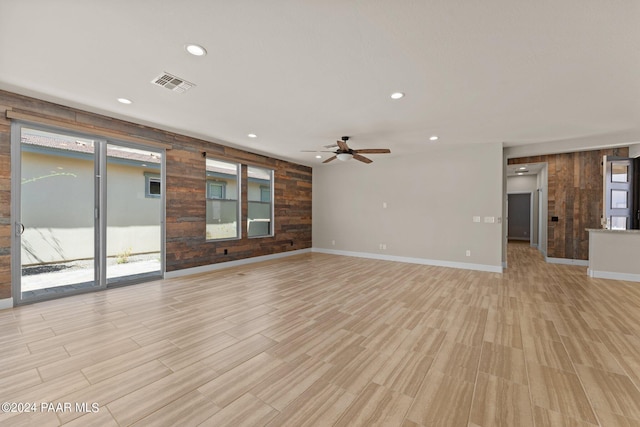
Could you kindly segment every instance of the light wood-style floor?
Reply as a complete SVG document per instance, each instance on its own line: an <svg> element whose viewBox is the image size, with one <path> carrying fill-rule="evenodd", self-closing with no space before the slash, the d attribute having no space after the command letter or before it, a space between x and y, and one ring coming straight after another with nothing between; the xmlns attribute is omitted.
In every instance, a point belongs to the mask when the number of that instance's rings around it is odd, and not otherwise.
<svg viewBox="0 0 640 427"><path fill-rule="evenodd" d="M640 284L587 278L584 267L545 264L537 251L524 244L509 244L509 269L503 275L497 274L342 257L315 253L179 279L165 280L0 311L0 402L37 403L38 413L0 413L0 423L5 425L150 426L303 426L308 425L331 426L635 426L640 425ZM72 411L42 412L41 403L72 403ZM99 404L97 413L76 412L75 403Z"/></svg>

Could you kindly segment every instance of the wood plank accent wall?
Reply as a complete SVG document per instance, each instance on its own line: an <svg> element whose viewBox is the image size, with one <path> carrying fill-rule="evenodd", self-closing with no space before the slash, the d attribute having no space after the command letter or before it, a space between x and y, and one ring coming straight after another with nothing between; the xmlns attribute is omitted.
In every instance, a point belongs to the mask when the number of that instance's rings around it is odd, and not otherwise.
<svg viewBox="0 0 640 427"><path fill-rule="evenodd" d="M142 139L170 145L171 149L166 151L166 271L171 271L229 261L302 249L310 248L312 243L312 168L244 151L214 143L104 116L99 115L0 90L0 299L11 298L10 208L11 194L10 129L11 121L6 118L6 111L12 109L46 120L54 120L70 130L95 130L95 134L139 143ZM219 242L207 242L205 238L205 159L203 152L209 157L243 163L242 238L238 240ZM275 236L263 238L247 238L246 225L247 200L246 195L246 164L274 169L274 194Z"/></svg>
<svg viewBox="0 0 640 427"><path fill-rule="evenodd" d="M604 155L628 157L628 147L619 148L537 156L508 159L508 164L548 163L548 212L547 223L548 231L547 256L553 258L562 258L582 260L588 260L588 235L587 228L600 228L603 203L603 174L602 159ZM558 222L550 221L553 216L558 216Z"/></svg>

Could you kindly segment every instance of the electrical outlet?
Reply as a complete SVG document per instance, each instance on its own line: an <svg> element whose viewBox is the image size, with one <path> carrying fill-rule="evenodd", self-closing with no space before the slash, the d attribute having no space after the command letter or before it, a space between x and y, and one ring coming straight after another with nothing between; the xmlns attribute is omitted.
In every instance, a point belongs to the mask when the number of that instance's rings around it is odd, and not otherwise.
<svg viewBox="0 0 640 427"><path fill-rule="evenodd" d="M386 209L387 208L387 204L388 203L384 202L382 204L383 209Z"/></svg>
<svg viewBox="0 0 640 427"><path fill-rule="evenodd" d="M335 240L332 240L331 244L334 246L335 246L336 242Z"/></svg>
<svg viewBox="0 0 640 427"><path fill-rule="evenodd" d="M471 256L471 252L470 250L466 250L466 255L467 257Z"/></svg>
<svg viewBox="0 0 640 427"><path fill-rule="evenodd" d="M479 216L473 216L473 222L476 223L480 223L481 221L481 217Z"/></svg>

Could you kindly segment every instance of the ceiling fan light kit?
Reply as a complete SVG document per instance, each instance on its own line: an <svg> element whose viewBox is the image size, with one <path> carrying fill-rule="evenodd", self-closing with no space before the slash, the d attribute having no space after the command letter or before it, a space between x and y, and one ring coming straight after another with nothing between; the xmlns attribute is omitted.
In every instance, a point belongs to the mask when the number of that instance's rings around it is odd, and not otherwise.
<svg viewBox="0 0 640 427"><path fill-rule="evenodd" d="M391 152L390 149L359 149L355 150L348 147L347 142L351 137L343 136L340 141L337 141L338 149L332 153L335 155L322 162L327 163L337 159L343 161L347 161L354 159L367 164L372 163L372 160L360 154L360 153L375 154L387 154ZM305 152L326 152L324 151L314 151L302 150ZM320 156L316 156L317 159Z"/></svg>

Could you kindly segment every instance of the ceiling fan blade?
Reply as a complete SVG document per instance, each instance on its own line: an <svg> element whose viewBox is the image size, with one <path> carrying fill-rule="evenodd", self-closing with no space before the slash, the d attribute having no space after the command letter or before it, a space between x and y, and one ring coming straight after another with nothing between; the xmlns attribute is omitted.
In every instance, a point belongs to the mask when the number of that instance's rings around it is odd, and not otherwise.
<svg viewBox="0 0 640 427"><path fill-rule="evenodd" d="M324 150L300 150L300 152L305 152L316 153L323 152L334 153L334 151Z"/></svg>
<svg viewBox="0 0 640 427"><path fill-rule="evenodd" d="M362 153L379 154L391 153L390 149L359 149L357 150L353 150L354 153Z"/></svg>
<svg viewBox="0 0 640 427"><path fill-rule="evenodd" d="M345 152L349 151L349 148L346 142L344 141L337 141L337 143L341 151L345 151Z"/></svg>
<svg viewBox="0 0 640 427"><path fill-rule="evenodd" d="M353 158L360 161L369 164L367 163L372 163L372 160L366 157L362 156L358 154L353 154Z"/></svg>
<svg viewBox="0 0 640 427"><path fill-rule="evenodd" d="M335 156L333 156L329 158L324 161L323 162L323 163L327 163L331 161L336 159L338 157L334 155Z"/></svg>

